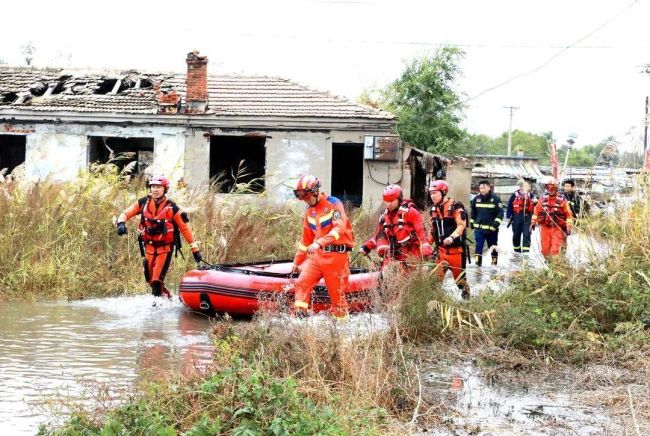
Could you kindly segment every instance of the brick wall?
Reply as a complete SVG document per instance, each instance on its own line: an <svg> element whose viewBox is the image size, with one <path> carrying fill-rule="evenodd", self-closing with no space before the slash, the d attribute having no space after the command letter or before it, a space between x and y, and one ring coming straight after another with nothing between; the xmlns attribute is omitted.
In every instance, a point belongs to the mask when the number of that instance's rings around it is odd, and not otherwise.
<svg viewBox="0 0 650 436"><path fill-rule="evenodd" d="M188 53L186 60L187 66L187 70L186 87L187 85L186 97L187 107L186 112L194 113L206 111L208 99L207 84L207 66L208 60L207 56L203 56L199 55L198 50Z"/></svg>

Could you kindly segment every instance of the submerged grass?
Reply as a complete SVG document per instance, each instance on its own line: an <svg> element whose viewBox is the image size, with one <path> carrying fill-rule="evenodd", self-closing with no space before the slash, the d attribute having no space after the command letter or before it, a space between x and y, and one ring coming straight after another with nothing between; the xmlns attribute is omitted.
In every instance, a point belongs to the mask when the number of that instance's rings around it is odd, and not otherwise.
<svg viewBox="0 0 650 436"><path fill-rule="evenodd" d="M407 275L401 267L386 268L374 307L387 322L385 329L357 336L346 335L339 326L292 322L263 314L254 322L242 325L220 320L214 327L215 361L203 374L176 375L170 380L144 384L118 408L101 410L78 409L61 429L42 429L42 434L312 434L381 434L413 431L415 423L439 423L441 407L423 395L419 352L426 348L434 357L474 349L475 357L494 365L507 359L513 368L533 368L532 360L581 364L604 362L632 369L642 368L650 355L650 233L650 207L647 201L637 203L621 214L583 223L581 232L607 244L608 256L596 255L578 267L556 259L545 269L520 271L505 290L473 298L469 303L455 301L443 292L430 269L417 267ZM0 224L7 250L0 251L0 292L5 298L84 297L144 291L132 222L128 238L118 238L109 219L145 192L144 186L125 182L117 173L108 171L99 176L90 173L75 184L6 185L0 188L0 205L8 216ZM220 197L207 189L181 191L174 199L190 212L193 231L202 243L203 256L212 263L291 258L299 236L302 207L272 205L259 196ZM620 381L612 380L622 407L635 411L628 428L647 424L647 385L622 391ZM359 241L370 234L377 220L373 214L356 210L351 216ZM179 257L168 277L173 284L193 265ZM592 371L590 380L600 380Z"/></svg>
<svg viewBox="0 0 650 436"><path fill-rule="evenodd" d="M485 295L469 304L474 311L493 310L494 327L490 332L491 338L497 345L543 355L563 362L580 363L617 354L641 351L650 341L650 233L646 225L650 220L650 201L640 201L614 215L584 223L580 231L586 242L601 246L590 250L591 256L578 266L561 258L553 259L548 268L523 271L513 277L505 292Z"/></svg>

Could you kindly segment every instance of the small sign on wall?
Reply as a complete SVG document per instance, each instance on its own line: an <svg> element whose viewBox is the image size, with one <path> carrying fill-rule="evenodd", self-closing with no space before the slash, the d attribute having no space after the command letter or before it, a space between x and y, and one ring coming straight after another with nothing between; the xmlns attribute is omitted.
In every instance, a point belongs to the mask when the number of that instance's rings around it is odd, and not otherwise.
<svg viewBox="0 0 650 436"><path fill-rule="evenodd" d="M401 142L398 136L365 136L364 159L367 160L390 161L395 161L399 160L399 155Z"/></svg>

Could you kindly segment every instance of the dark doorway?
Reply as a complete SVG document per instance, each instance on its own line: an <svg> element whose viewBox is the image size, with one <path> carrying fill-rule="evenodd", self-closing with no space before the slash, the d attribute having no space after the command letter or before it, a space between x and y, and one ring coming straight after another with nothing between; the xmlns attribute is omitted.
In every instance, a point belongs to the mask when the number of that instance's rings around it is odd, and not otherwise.
<svg viewBox="0 0 650 436"><path fill-rule="evenodd" d="M115 164L121 172L128 165L130 165L129 175L137 175L142 174L145 169L153 164L154 142L154 138L122 137L89 136L88 159L89 163L104 164L108 163Z"/></svg>
<svg viewBox="0 0 650 436"><path fill-rule="evenodd" d="M0 170L7 168L5 175L10 173L19 165L25 162L26 156L26 135L0 135Z"/></svg>
<svg viewBox="0 0 650 436"><path fill-rule="evenodd" d="M332 143L332 195L352 205L357 207L362 204L363 182L363 157L364 143Z"/></svg>
<svg viewBox="0 0 650 436"><path fill-rule="evenodd" d="M263 192L265 187L265 175L266 153L265 145L266 137L254 136L211 136L210 141L210 178L216 181L220 192L226 193L235 192Z"/></svg>

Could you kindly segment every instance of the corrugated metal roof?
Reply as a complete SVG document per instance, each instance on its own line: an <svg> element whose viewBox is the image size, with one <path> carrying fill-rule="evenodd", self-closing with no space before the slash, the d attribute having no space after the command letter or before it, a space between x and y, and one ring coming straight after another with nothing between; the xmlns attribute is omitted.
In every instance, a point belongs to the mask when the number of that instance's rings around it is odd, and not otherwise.
<svg viewBox="0 0 650 436"><path fill-rule="evenodd" d="M472 175L478 177L514 178L512 179L527 178L532 178L536 180L543 176L543 174L537 164L529 161L519 161L496 160L482 163L476 163L472 170Z"/></svg>

